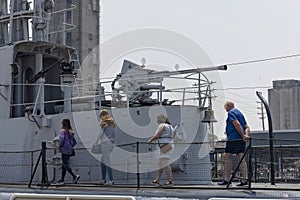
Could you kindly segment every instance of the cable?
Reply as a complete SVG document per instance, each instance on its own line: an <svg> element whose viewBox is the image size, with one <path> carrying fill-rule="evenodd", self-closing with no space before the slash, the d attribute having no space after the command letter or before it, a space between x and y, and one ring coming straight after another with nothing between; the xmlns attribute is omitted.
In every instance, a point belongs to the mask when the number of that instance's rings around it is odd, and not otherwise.
<svg viewBox="0 0 300 200"><path fill-rule="evenodd" d="M245 90L260 89L271 89L274 87L270 86L247 86L243 87L239 87L225 88L218 88L213 90L219 91L218 90L222 91L231 90Z"/></svg>
<svg viewBox="0 0 300 200"><path fill-rule="evenodd" d="M251 60L246 61L236 62L225 64L222 65L233 66L231 67L235 66L247 64L257 63L269 61L280 60L291 58L293 58L300 57L300 53L298 54L294 54L282 56L278 56L274 57L266 58ZM101 78L104 79L109 79L110 77L108 78ZM261 88L266 88L264 87L263 87Z"/></svg>
<svg viewBox="0 0 300 200"><path fill-rule="evenodd" d="M278 60L287 59L289 58L300 57L300 54L290 54L292 55L279 56L267 58L259 59L252 60L246 61L237 62L228 64L225 65L229 66L236 66L246 64L256 63L269 61Z"/></svg>

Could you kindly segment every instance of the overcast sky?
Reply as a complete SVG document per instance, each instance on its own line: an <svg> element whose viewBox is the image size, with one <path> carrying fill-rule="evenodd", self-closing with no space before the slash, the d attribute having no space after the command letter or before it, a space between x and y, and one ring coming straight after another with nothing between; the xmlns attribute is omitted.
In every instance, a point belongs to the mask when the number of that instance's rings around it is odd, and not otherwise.
<svg viewBox="0 0 300 200"><path fill-rule="evenodd" d="M171 30L175 31L188 37L194 41L203 48L216 65L256 59L300 53L300 27L299 23L300 15L300 1L296 0L231 0L221 1L211 0L207 1L197 0L191 0L187 1L179 0L102 0L101 26L101 39L103 43L108 39L123 32L146 27L153 27ZM272 86L272 81L280 79L300 79L300 58L293 58L285 60L275 61L252 64L248 64L230 67L228 71L220 74L224 88L256 86L254 87L267 86ZM257 103L258 99L255 94L256 90L262 91L267 99L267 89L257 89L247 90L225 90L226 99L232 100L236 102L238 108L244 112L249 124L254 130L258 130L262 129L261 123L258 119L257 110ZM224 112L222 106L214 107L217 112ZM222 135L223 130L218 130L217 134ZM224 102L220 102L216 105L222 105Z"/></svg>

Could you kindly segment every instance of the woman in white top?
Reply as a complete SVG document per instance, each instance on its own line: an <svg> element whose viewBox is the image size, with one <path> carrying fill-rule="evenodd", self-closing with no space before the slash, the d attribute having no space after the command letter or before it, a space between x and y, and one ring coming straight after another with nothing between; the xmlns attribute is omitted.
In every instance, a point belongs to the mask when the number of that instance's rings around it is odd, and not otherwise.
<svg viewBox="0 0 300 200"><path fill-rule="evenodd" d="M171 157L171 152L174 148L173 135L173 129L169 120L166 115L159 115L157 118L157 122L159 125L154 135L148 142L150 143L157 140L160 147L160 157L158 163L158 171L156 179L151 182L154 184L158 186L163 172L165 169L168 180L168 181L164 184L169 186L174 184L172 175L172 171L170 166L169 161Z"/></svg>

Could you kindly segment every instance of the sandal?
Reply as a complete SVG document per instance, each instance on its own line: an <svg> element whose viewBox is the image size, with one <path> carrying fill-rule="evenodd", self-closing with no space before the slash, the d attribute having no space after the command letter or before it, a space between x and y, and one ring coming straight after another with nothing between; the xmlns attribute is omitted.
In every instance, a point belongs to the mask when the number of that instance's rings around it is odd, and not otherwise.
<svg viewBox="0 0 300 200"><path fill-rule="evenodd" d="M157 185L159 185L159 181L155 180L154 181L153 179L152 184Z"/></svg>
<svg viewBox="0 0 300 200"><path fill-rule="evenodd" d="M174 185L174 181L172 180L170 180L166 182L165 185L166 186L173 186Z"/></svg>

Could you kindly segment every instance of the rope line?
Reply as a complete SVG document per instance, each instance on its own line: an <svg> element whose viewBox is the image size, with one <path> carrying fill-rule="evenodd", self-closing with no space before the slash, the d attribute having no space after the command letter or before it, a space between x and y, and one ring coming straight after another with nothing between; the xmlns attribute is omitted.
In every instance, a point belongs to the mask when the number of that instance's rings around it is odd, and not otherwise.
<svg viewBox="0 0 300 200"><path fill-rule="evenodd" d="M246 61L236 62L228 64L225 65L232 66L236 66L240 65L249 64L263 62L270 61L279 60L291 58L300 57L300 54L290 54L292 55L279 56L267 58L257 59Z"/></svg>

